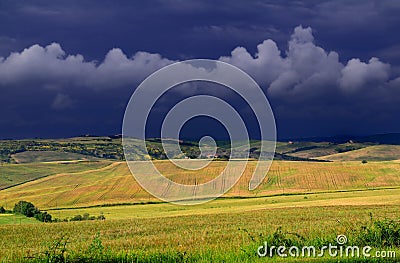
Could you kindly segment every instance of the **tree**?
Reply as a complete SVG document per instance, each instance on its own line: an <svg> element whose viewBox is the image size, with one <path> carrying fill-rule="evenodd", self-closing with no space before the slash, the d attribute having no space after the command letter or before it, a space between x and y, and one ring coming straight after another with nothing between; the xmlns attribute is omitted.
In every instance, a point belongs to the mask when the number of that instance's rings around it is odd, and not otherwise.
<svg viewBox="0 0 400 263"><path fill-rule="evenodd" d="M15 204L13 211L15 213L24 215L28 217L33 217L38 211L32 203L25 201L19 201L19 202Z"/></svg>
<svg viewBox="0 0 400 263"><path fill-rule="evenodd" d="M26 201L19 201L19 202L15 204L13 211L16 214L20 214L24 215L28 217L33 217L37 220L43 222L52 222L52 216L46 212L42 212L31 203Z"/></svg>
<svg viewBox="0 0 400 263"><path fill-rule="evenodd" d="M88 214L90 213L84 213L82 219L83 220L89 220L90 215Z"/></svg>

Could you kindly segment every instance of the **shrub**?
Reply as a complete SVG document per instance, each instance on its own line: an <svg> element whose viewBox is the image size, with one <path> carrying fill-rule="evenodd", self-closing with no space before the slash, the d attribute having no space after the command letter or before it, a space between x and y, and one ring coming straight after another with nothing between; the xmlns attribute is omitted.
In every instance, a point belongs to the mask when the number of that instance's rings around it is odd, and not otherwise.
<svg viewBox="0 0 400 263"><path fill-rule="evenodd" d="M73 216L70 220L71 221L82 221L83 219L82 215L77 215Z"/></svg>
<svg viewBox="0 0 400 263"><path fill-rule="evenodd" d="M69 221L76 221L93 220L105 220L105 218L103 214L100 214L100 215L96 217L97 216L91 216L87 213L86 213L82 215L76 215L69 219Z"/></svg>
<svg viewBox="0 0 400 263"><path fill-rule="evenodd" d="M35 219L39 220L37 221L46 222L52 222L52 216L46 212L40 212L40 211L34 215Z"/></svg>
<svg viewBox="0 0 400 263"><path fill-rule="evenodd" d="M104 251L105 248L104 247L102 243L102 241L100 237L100 232L98 232L93 239L86 252L86 253L89 257L90 258L95 261L99 261L101 259L105 256Z"/></svg>
<svg viewBox="0 0 400 263"><path fill-rule="evenodd" d="M45 251L43 253L44 257L42 257L38 258L40 263L41 262L66 262L67 260L66 254L67 248L66 248L68 241L68 237L64 234L62 234L62 235L51 243L49 245Z"/></svg>
<svg viewBox="0 0 400 263"><path fill-rule="evenodd" d="M380 220L373 220L373 219L371 214L371 219L368 223L363 225L355 231L355 237L356 241L360 244L367 245L372 245L378 247L391 247L400 246L400 221L386 219Z"/></svg>
<svg viewBox="0 0 400 263"><path fill-rule="evenodd" d="M99 216L98 215L96 219L99 220L105 220L106 219L104 215L103 214L102 212Z"/></svg>
<svg viewBox="0 0 400 263"><path fill-rule="evenodd" d="M82 220L94 220L97 218L95 216L91 216L87 213L83 214Z"/></svg>

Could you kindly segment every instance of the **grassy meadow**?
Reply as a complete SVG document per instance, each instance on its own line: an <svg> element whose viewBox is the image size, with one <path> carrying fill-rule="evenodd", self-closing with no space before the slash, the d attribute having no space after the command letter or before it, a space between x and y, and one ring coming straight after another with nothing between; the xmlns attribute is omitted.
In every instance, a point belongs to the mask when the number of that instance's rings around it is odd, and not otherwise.
<svg viewBox="0 0 400 263"><path fill-rule="evenodd" d="M23 215L11 214L0 214L0 224L5 225L12 225L31 224L40 224L40 222L32 218L29 218Z"/></svg>
<svg viewBox="0 0 400 263"><path fill-rule="evenodd" d="M182 206L161 202L142 189L131 174L125 161L98 158L94 146L100 143L102 152L108 150L107 138L96 138L95 142L81 137L77 139L65 139L58 141L47 141L43 145L62 148L62 152L53 155L48 151L14 153L14 160L21 158L19 164L3 163L0 167L0 205L11 211L15 203L22 200L32 202L37 208L64 222L42 223L32 218L10 213L0 214L0 261L6 262L146 262L383 262L376 258L281 258L277 256L264 258L257 257L257 249L265 241L278 245L310 245L321 246L330 242L335 243L336 235L345 234L348 238L348 244L357 245L369 244L376 249L396 251L397 258L385 258L387 262L400 262L400 230L400 165L397 146L388 145L313 143L278 143L278 152L285 155L304 158L321 158L334 162L295 161L275 160L261 185L254 191L248 191L248 184L256 165L256 161L248 161L243 175L230 191L220 198L204 204L192 206ZM191 171L177 168L168 160L154 160L155 165L163 175L176 182L187 184L203 183L212 180L225 169L227 161L212 161L205 169ZM86 158L77 153L64 153L68 144L83 145L95 154ZM85 214L92 216L104 216L105 220L73 221L69 219ZM233 174L237 172L234 166L226 172ZM8 141L6 145L20 145ZM255 148L258 142L252 142Z"/></svg>
<svg viewBox="0 0 400 263"><path fill-rule="evenodd" d="M274 234L280 227L284 233L296 233L304 243L314 244L323 243L329 241L333 242L338 234L345 234L351 241L355 240L354 230L359 226L369 221L371 212L376 218L398 218L398 205L354 205L290 207L270 207L266 205L262 208L245 211L231 210L232 204L214 213L178 213L159 217L157 210L163 207L157 206L148 214L149 218L137 218L115 219L100 221L91 221L0 226L0 233L3 237L0 242L0 253L4 261L13 261L30 256L34 257L49 251L49 247L55 240L68 239L67 250L72 258L79 257L80 253L90 254L90 247L97 234L104 250L113 255L119 260L131 258L136 259L140 262L160 262L164 261L173 262L220 262L224 261L233 262L254 262L258 261L279 262L286 262L277 257L261 259L257 257L256 252L257 246L262 245L263 237ZM134 212L140 213L140 209L125 208L127 214ZM146 207L151 205L142 205L143 209L151 209Z"/></svg>

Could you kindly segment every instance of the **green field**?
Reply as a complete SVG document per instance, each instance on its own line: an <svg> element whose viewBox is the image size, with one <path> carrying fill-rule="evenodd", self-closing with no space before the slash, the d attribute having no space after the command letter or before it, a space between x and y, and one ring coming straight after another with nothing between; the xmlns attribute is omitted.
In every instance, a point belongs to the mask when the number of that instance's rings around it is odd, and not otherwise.
<svg viewBox="0 0 400 263"><path fill-rule="evenodd" d="M28 217L22 215L8 214L0 214L0 225L11 225L30 224L40 224L40 222L32 218L28 218Z"/></svg>
<svg viewBox="0 0 400 263"><path fill-rule="evenodd" d="M0 214L0 260L4 262L15 261L54 262L55 255L60 255L60 250L53 246L65 243L67 260L73 262L213 262L367 262L364 258L359 260L331 258L259 258L256 253L258 246L266 240L288 244L320 245L335 241L337 235L346 234L349 244L357 244L365 234L366 229L376 230L375 223L391 233L396 233L396 227L384 225L385 219L400 223L400 158L398 146L348 143L342 144L302 142L298 143L278 143L278 153L303 158L324 158L335 162L287 161L274 161L266 178L255 191L248 191L248 184L257 163L251 160L237 184L222 197L202 205L182 206L160 202L140 187L131 174L125 162L116 160L94 160L94 156L58 151L26 152L16 153L17 158L26 158L19 164L1 164L0 169L0 206L10 209L20 200L32 202L38 208L65 222L44 223L20 215ZM213 161L204 169L193 171L179 169L167 160L157 160L153 163L167 177L174 181L189 184L206 182L216 177L226 166L226 161ZM106 156L113 155L106 152L116 141L105 138L81 138L42 141L39 147L30 143L31 148L48 146L55 147L71 145L94 152L97 143ZM370 243L375 249L395 250L398 257L387 262L400 262L400 246L385 246L386 241L382 240ZM105 220L72 222L67 220L84 213L92 216L105 215ZM8 148L20 142L7 142ZM157 147L158 141L154 140L151 147ZM254 141L251 145L257 148L258 142ZM382 262L376 258L368 262ZM236 173L235 166L229 172ZM364 158L369 162L363 164Z"/></svg>

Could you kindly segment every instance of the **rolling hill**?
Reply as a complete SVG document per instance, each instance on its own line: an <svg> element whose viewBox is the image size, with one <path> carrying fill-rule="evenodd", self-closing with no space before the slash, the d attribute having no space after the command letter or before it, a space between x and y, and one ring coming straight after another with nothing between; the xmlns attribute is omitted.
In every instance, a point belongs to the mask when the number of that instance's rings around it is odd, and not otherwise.
<svg viewBox="0 0 400 263"><path fill-rule="evenodd" d="M320 157L318 159L334 161L360 161L364 160L369 161L385 161L396 160L400 159L400 145L377 145L375 146L371 146L347 152L333 154Z"/></svg>
<svg viewBox="0 0 400 263"><path fill-rule="evenodd" d="M24 183L33 180L51 175L63 173L71 173L81 171L91 170L106 166L110 163L106 161L102 161L100 162L65 162L43 163L12 164L4 164L0 165L0 190ZM1 197L1 191L0 194Z"/></svg>
<svg viewBox="0 0 400 263"><path fill-rule="evenodd" d="M400 187L400 164L394 162L361 164L361 162L353 163L340 162L330 163L302 162L277 161L274 162L268 175L256 191L248 191L248 183L257 162L249 162L244 174L239 181L225 196L230 197L250 197L274 195L356 190L364 190L385 187ZM89 170L73 172L64 172L34 180L0 191L0 206L4 205L10 208L14 203L20 200L30 201L42 208L69 207L77 207L110 204L152 202L157 200L151 196L138 185L129 171L125 162L115 162L103 167L93 167ZM225 167L226 162L213 162L203 170L187 171L175 168L169 161L156 161L157 168L173 181L189 184L209 181L219 174ZM22 169L26 165L18 164Z"/></svg>
<svg viewBox="0 0 400 263"><path fill-rule="evenodd" d="M122 151L120 138L100 137L78 137L63 139L45 139L13 141L0 141L0 146L4 147L2 153L10 154L20 164L1 164L0 169L0 199L0 204L9 206L20 200L31 201L43 208L88 206L104 204L135 203L157 201L139 186L130 173L124 161L118 161ZM237 184L224 196L229 197L250 197L283 194L292 194L333 191L362 190L373 188L400 186L400 164L396 162L370 162L374 161L388 161L400 159L400 146L392 145L374 145L370 143L348 142L344 143L291 141L277 143L276 157L289 161L274 161L268 176L256 191L248 192L248 183L257 163L249 162L244 174ZM161 172L172 180L186 184L204 183L213 179L225 168L226 161L214 161L206 168L196 171L187 171L174 167L170 162L160 160L154 162ZM198 150L196 142L185 141L181 143L184 151L192 154ZM228 154L230 145L222 141L218 143L220 155ZM260 148L260 141L251 141L250 151L255 157ZM158 149L161 145L160 139L149 139L149 149ZM334 163L316 163L314 159L325 161L334 161ZM237 149L245 151L245 147L238 144ZM369 164L361 164L361 160L368 160ZM109 160L113 155L117 160Z"/></svg>

